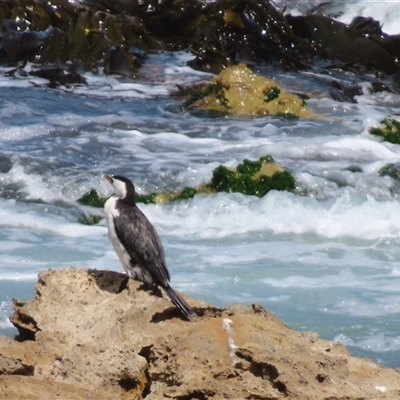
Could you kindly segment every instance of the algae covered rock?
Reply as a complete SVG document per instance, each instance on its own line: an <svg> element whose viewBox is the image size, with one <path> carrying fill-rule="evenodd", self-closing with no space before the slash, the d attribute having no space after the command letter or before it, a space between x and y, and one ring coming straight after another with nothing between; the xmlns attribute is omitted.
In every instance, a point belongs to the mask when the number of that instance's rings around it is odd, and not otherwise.
<svg viewBox="0 0 400 400"><path fill-rule="evenodd" d="M197 87L187 100L183 108L186 110L198 110L215 112L228 115L249 116L282 115L298 117L307 117L311 116L311 112L306 109L304 100L280 87L274 80L254 74L245 64L239 64L227 68L218 75L213 77L211 81Z"/></svg>
<svg viewBox="0 0 400 400"><path fill-rule="evenodd" d="M222 191L229 192L239 192L244 194L262 197L271 190L285 190L292 191L295 187L295 179L289 172L285 171L274 161L271 156L263 157L256 161L245 160L235 168L228 168L221 165L213 171L213 176L210 183L206 185L210 190L218 192Z"/></svg>
<svg viewBox="0 0 400 400"><path fill-rule="evenodd" d="M395 180L400 181L400 163L389 163L382 167L378 172L380 176L388 176Z"/></svg>
<svg viewBox="0 0 400 400"><path fill-rule="evenodd" d="M154 204L193 198L197 194L208 194L220 192L235 192L262 197L271 190L290 191L294 191L296 182L293 176L279 165L274 160L271 156L267 155L255 161L246 159L235 168L228 167L221 165L214 169L210 182L204 184L196 188L186 187L180 191L176 192L167 191L159 193L153 193L142 195L136 193L136 203L152 203ZM95 189L92 189L76 201L82 205L101 208L109 197L99 197ZM89 225L98 223L102 218L96 215L89 214L84 216L79 219L80 223Z"/></svg>
<svg viewBox="0 0 400 400"><path fill-rule="evenodd" d="M159 203L192 198L197 194L208 194L220 192L226 192L230 193L235 192L262 197L271 190L294 191L296 182L293 176L287 171L277 164L271 156L265 156L255 161L245 159L244 161L235 168L228 167L221 165L214 169L211 181L196 188L185 187L182 191L176 192L166 192L158 194L153 197L155 203Z"/></svg>
<svg viewBox="0 0 400 400"><path fill-rule="evenodd" d="M95 207L103 207L108 197L100 197L97 193L95 189L91 189L90 191L86 193L80 198L76 201L80 204Z"/></svg>
<svg viewBox="0 0 400 400"><path fill-rule="evenodd" d="M381 127L376 127L370 128L369 132L374 135L383 137L382 138L386 141L397 144L400 144L400 121L394 118L386 118L381 121Z"/></svg>

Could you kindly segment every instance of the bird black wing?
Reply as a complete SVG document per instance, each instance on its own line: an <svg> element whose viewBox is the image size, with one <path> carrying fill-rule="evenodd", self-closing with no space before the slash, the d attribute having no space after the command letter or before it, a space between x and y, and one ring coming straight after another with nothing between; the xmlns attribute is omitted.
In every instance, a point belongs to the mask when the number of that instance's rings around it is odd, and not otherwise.
<svg viewBox="0 0 400 400"><path fill-rule="evenodd" d="M118 238L132 259L136 261L143 269L147 270L158 285L165 288L170 280L170 276L166 266L164 250L161 240L154 227L147 218L136 205L132 206L121 202L117 207L120 215L114 218L114 224L116 233Z"/></svg>

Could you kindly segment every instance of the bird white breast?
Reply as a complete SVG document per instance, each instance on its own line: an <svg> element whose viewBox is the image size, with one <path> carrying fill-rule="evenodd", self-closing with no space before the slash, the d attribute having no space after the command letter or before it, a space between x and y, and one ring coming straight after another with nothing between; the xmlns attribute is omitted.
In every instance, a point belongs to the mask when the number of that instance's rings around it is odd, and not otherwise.
<svg viewBox="0 0 400 400"><path fill-rule="evenodd" d="M105 202L104 208L105 216L108 228L108 235L111 242L127 274L130 275L130 259L129 255L124 247L119 240L116 233L114 223L114 218L119 217L119 212L116 207L117 197L111 197Z"/></svg>

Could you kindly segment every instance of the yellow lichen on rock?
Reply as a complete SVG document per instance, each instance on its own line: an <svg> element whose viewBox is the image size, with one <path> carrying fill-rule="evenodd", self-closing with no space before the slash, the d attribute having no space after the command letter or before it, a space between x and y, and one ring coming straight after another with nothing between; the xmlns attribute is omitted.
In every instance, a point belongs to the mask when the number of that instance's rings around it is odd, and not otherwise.
<svg viewBox="0 0 400 400"><path fill-rule="evenodd" d="M195 109L219 112L227 114L243 116L284 115L299 117L309 117L313 114L306 108L303 100L297 96L281 88L274 80L254 74L245 64L239 64L227 68L201 88L201 92L195 99L186 109Z"/></svg>
<svg viewBox="0 0 400 400"><path fill-rule="evenodd" d="M260 170L256 173L255 172L254 177L257 178L261 176L261 175L265 175L271 177L276 173L274 172L283 172L284 170L280 165L275 162L262 162Z"/></svg>

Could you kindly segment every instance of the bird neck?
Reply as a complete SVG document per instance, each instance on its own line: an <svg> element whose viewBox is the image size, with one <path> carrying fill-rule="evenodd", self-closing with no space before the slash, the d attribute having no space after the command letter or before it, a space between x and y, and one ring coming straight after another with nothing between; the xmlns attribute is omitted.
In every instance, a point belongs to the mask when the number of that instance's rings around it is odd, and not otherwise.
<svg viewBox="0 0 400 400"><path fill-rule="evenodd" d="M132 206L136 205L136 198L135 193L128 193L124 198L120 198L121 201L127 204Z"/></svg>

